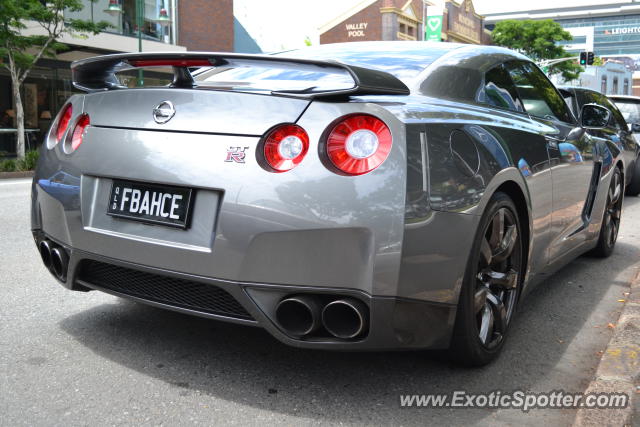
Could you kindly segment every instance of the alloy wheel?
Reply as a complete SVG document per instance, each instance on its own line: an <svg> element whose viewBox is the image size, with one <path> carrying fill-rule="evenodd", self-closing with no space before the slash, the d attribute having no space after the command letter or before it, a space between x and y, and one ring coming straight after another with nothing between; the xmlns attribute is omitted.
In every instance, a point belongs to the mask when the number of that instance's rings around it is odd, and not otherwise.
<svg viewBox="0 0 640 427"><path fill-rule="evenodd" d="M515 307L521 271L521 246L517 220L513 212L505 206L495 212L484 233L480 248L480 253L477 270L473 304L478 330L478 336L482 344L489 349L495 347L502 341Z"/></svg>
<svg viewBox="0 0 640 427"><path fill-rule="evenodd" d="M622 187L621 176L619 173L615 173L612 178L612 182L607 195L607 203L603 220L604 234L604 238L607 245L611 247L614 245L617 239L620 223L622 204Z"/></svg>

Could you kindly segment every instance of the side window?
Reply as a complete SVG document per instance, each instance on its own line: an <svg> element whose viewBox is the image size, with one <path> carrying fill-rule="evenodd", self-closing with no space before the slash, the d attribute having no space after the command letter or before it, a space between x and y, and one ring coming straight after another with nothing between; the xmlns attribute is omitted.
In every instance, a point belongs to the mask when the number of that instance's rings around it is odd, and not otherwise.
<svg viewBox="0 0 640 427"><path fill-rule="evenodd" d="M565 102L556 89L541 71L531 63L516 61L506 63L510 75L516 87L519 96L523 103L525 110L531 115L543 118L569 123L573 123L573 118Z"/></svg>
<svg viewBox="0 0 640 427"><path fill-rule="evenodd" d="M508 73L502 64L485 73L484 89L483 87L484 99L480 101L493 106L515 111L524 112L522 103L517 94L515 86Z"/></svg>

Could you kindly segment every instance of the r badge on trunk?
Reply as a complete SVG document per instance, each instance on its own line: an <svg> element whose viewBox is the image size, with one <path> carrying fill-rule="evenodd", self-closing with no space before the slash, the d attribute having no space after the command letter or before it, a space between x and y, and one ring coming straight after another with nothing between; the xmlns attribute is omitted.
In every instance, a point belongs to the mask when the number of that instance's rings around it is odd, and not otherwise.
<svg viewBox="0 0 640 427"><path fill-rule="evenodd" d="M227 156L225 162L245 163L245 159L246 155L245 150L250 147L229 147L227 150Z"/></svg>

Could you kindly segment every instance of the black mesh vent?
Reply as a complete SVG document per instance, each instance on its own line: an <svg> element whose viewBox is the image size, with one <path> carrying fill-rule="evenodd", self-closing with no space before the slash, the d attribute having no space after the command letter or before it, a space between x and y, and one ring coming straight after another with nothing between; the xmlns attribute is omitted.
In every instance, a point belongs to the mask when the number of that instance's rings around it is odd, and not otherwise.
<svg viewBox="0 0 640 427"><path fill-rule="evenodd" d="M91 285L142 299L197 311L245 319L252 319L250 314L227 292L213 285L149 273L91 260L82 260L77 278Z"/></svg>

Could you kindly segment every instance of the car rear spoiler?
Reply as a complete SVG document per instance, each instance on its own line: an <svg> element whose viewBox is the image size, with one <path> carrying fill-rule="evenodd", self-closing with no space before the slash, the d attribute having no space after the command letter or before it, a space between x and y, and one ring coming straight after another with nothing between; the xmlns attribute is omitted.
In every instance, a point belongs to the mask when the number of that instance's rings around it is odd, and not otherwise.
<svg viewBox="0 0 640 427"><path fill-rule="evenodd" d="M75 87L83 91L92 92L124 88L116 76L117 72L138 68L158 66L172 66L174 74L173 81L168 87L192 88L197 86L188 68L203 67L267 66L271 64L275 67L302 70L342 73L347 72L354 81L354 87L343 89L316 90L312 88L295 91L274 91L273 94L309 98L372 95L405 95L410 93L408 87L395 76L382 71L343 64L338 62L291 58L279 56L246 54L193 52L171 53L154 52L150 53L118 54L99 56L73 62L71 66L73 83Z"/></svg>

